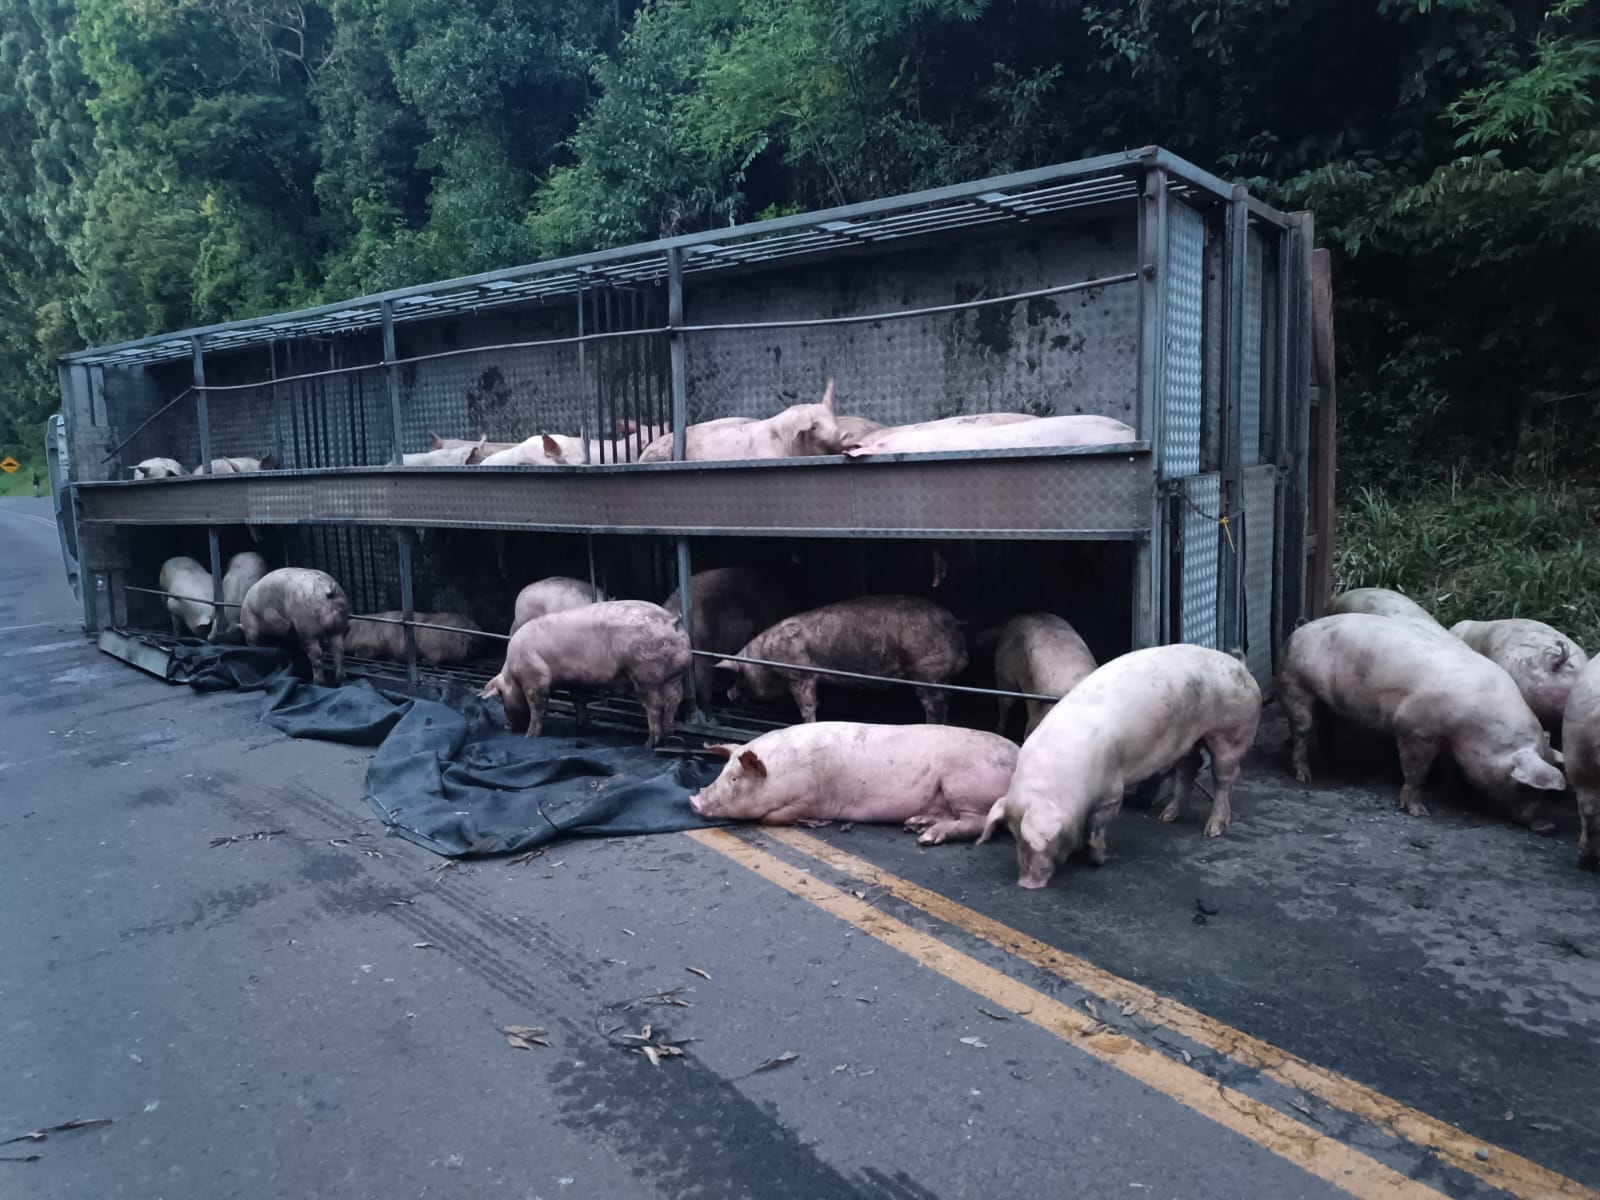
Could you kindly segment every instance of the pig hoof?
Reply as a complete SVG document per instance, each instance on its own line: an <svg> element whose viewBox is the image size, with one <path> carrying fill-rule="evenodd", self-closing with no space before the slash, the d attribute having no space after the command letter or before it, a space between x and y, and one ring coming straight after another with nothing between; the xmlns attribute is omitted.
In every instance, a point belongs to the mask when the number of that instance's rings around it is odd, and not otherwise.
<svg viewBox="0 0 1600 1200"><path fill-rule="evenodd" d="M1176 805L1169 803L1158 815L1158 820L1165 822L1172 822L1178 819L1180 815L1180 810Z"/></svg>
<svg viewBox="0 0 1600 1200"><path fill-rule="evenodd" d="M930 829L922 833L918 838L918 844L926 846L938 845L943 843L945 839L943 833L936 832Z"/></svg>
<svg viewBox="0 0 1600 1200"><path fill-rule="evenodd" d="M1217 837L1222 835L1228 827L1228 822L1222 821L1208 821L1203 832L1205 837Z"/></svg>
<svg viewBox="0 0 1600 1200"><path fill-rule="evenodd" d="M1409 816L1418 817L1425 817L1429 816L1429 812L1426 806L1420 802L1403 803L1401 806Z"/></svg>
<svg viewBox="0 0 1600 1200"><path fill-rule="evenodd" d="M1297 782L1303 784L1307 784L1311 783L1311 775L1308 768L1304 766L1297 766L1294 771L1294 776Z"/></svg>
<svg viewBox="0 0 1600 1200"><path fill-rule="evenodd" d="M1555 823L1547 819L1542 820L1536 820L1530 823L1529 827L1532 832L1541 836L1552 836L1556 831Z"/></svg>
<svg viewBox="0 0 1600 1200"><path fill-rule="evenodd" d="M1018 886L1025 889L1034 890L1039 890L1046 887L1047 883L1043 881L1033 881L1025 879L1019 879Z"/></svg>

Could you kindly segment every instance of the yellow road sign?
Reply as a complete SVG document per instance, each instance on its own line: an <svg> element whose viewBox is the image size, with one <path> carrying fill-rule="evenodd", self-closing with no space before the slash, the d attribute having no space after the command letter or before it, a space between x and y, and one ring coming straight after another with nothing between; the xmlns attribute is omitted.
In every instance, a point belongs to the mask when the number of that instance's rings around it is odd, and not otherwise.
<svg viewBox="0 0 1600 1200"><path fill-rule="evenodd" d="M20 469L20 463L9 455L0 461L0 470L5 471L8 475L14 473Z"/></svg>

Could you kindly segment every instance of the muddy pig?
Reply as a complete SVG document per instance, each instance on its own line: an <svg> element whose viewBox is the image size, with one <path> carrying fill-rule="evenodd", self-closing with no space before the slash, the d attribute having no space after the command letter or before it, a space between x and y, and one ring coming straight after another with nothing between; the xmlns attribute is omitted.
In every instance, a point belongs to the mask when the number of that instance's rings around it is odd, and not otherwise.
<svg viewBox="0 0 1600 1200"><path fill-rule="evenodd" d="M887 429L846 452L850 457L903 453L1032 447L1061 447L1087 445L1117 444L1137 440L1133 427L1112 418L1090 415L1072 415L1006 423L952 425L914 430Z"/></svg>
<svg viewBox="0 0 1600 1200"><path fill-rule="evenodd" d="M1579 866L1591 870L1600 870L1600 658L1588 663L1571 690L1565 711L1562 730L1568 780L1576 795L1580 821Z"/></svg>
<svg viewBox="0 0 1600 1200"><path fill-rule="evenodd" d="M554 576L537 581L522 588L515 602L513 623L508 633L514 634L529 621L552 613L580 607L608 599L604 591L583 580L568 577Z"/></svg>
<svg viewBox="0 0 1600 1200"><path fill-rule="evenodd" d="M133 480L149 479L158 479L170 477L181 477L187 475L186 470L176 460L169 458L149 458L129 468Z"/></svg>
<svg viewBox="0 0 1600 1200"><path fill-rule="evenodd" d="M1280 679L1281 700L1290 724L1296 778L1309 783L1307 741L1312 731L1316 701L1326 705L1337 717L1396 738L1404 780L1398 805L1414 817L1428 815L1421 795L1428 770L1441 752L1450 755L1469 784L1523 824L1535 825L1540 791L1563 791L1563 773L1542 757L1545 739L1540 724L1505 670L1449 635L1414 621L1362 613L1348 613L1316 619L1297 629L1289 640Z"/></svg>
<svg viewBox="0 0 1600 1200"><path fill-rule="evenodd" d="M223 585L224 614L223 627L213 628L210 641L221 641L228 638L237 630L244 597L252 586L267 573L266 562L259 553L252 551L242 551L230 557L224 574Z"/></svg>
<svg viewBox="0 0 1600 1200"><path fill-rule="evenodd" d="M551 686L564 685L569 689L580 727L584 719L583 689L636 695L645 710L649 728L648 744L657 745L670 731L682 698L682 676L692 663L688 639L674 617L659 606L644 601L624 600L600 602L536 618L520 628L511 638L504 667L480 692L482 698L499 696L505 709L505 728L510 732L525 727L530 738L539 735Z"/></svg>
<svg viewBox="0 0 1600 1200"><path fill-rule="evenodd" d="M1209 838L1221 835L1231 820L1231 792L1256 733L1261 711L1261 691L1246 667L1232 656L1200 646L1181 644L1148 648L1128 653L1098 668L1056 704L1022 746L1010 789L991 809L978 841L986 841L1003 820L1016 842L1020 887L1041 889L1081 840L1086 840L1090 859L1097 866L1105 861L1107 828L1121 807L1124 788L1175 768L1174 791L1158 819L1171 822L1182 816L1202 761L1201 748L1210 753L1215 796L1204 832Z"/></svg>
<svg viewBox="0 0 1600 1200"><path fill-rule="evenodd" d="M1528 619L1508 619L1489 621L1461 621L1448 630L1468 646L1503 668L1514 680L1531 710L1545 728L1559 735L1568 695L1589 660L1580 646L1554 628L1542 622Z"/></svg>
<svg viewBox="0 0 1600 1200"><path fill-rule="evenodd" d="M309 658L314 683L322 677L326 655L328 677L333 687L342 684L345 640L348 631L349 603L342 586L328 574L312 568L280 568L267 573L246 592L239 620L247 642L253 646L274 640L295 645Z"/></svg>
<svg viewBox="0 0 1600 1200"><path fill-rule="evenodd" d="M160 572L159 589L167 594L165 605L171 619L174 634L181 636L185 630L196 636L210 638L215 620L213 600L213 575L195 559L185 556L176 556L165 561Z"/></svg>
<svg viewBox="0 0 1600 1200"><path fill-rule="evenodd" d="M346 652L360 657L405 661L404 626L387 622L401 622L403 615L399 610L372 614L386 620L381 622L352 617L345 645ZM464 662L474 656L482 641L468 632L455 632L442 629L416 628L414 634L418 661L433 665ZM450 626L454 630L478 631L480 627L465 614L449 612L413 612L413 620L428 625Z"/></svg>
<svg viewBox="0 0 1600 1200"><path fill-rule="evenodd" d="M836 420L834 405L834 381L829 378L822 403L794 405L769 418L758 420L725 419L687 426L684 459L695 461L787 458L837 454L852 441ZM649 445L639 457L641 463L672 461L672 434L664 434Z"/></svg>
<svg viewBox="0 0 1600 1200"><path fill-rule="evenodd" d="M942 606L910 596L879 595L838 602L788 617L755 637L738 652L743 657L934 683L946 682L961 672L968 662L964 639L956 619ZM734 671L738 679L728 693L731 700L771 698L788 690L806 723L816 721L818 683L875 690L893 685L723 660L715 666ZM918 688L917 693L928 723L943 723L947 710L947 697L938 689Z"/></svg>
<svg viewBox="0 0 1600 1200"><path fill-rule="evenodd" d="M1019 751L1007 738L981 731L945 726L820 722L771 731L746 744L708 747L730 759L717 779L690 798L691 808L702 816L754 820L774 826L805 820L901 823L925 846L978 835L991 806L1008 788Z"/></svg>
<svg viewBox="0 0 1600 1200"><path fill-rule="evenodd" d="M1083 640L1066 620L1050 612L1016 616L978 639L980 645L991 642L995 645L995 676L998 689L1058 696L1063 696L1096 669L1095 659ZM1025 705L1028 716L1024 737L1031 735L1045 715L1055 706L1050 701L1026 700ZM999 731L1004 734L1015 698L999 697Z"/></svg>
<svg viewBox="0 0 1600 1200"><path fill-rule="evenodd" d="M692 578L693 613L692 648L719 654L736 653L759 633L796 611L796 607L783 584L757 569L725 566L697 573ZM703 704L712 698L715 672L712 659L696 655L693 663L697 699ZM663 601L663 607L674 616L681 616L677 588Z"/></svg>
<svg viewBox="0 0 1600 1200"><path fill-rule="evenodd" d="M1349 613L1360 613L1414 621L1432 629L1443 630L1442 624L1416 602L1396 591L1380 588L1359 588L1343 592L1335 596L1329 604L1326 615L1339 615Z"/></svg>

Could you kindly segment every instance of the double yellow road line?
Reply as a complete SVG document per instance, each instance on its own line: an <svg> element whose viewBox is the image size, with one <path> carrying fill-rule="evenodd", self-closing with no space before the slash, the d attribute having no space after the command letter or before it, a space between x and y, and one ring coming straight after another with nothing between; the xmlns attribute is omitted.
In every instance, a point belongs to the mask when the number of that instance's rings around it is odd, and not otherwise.
<svg viewBox="0 0 1600 1200"><path fill-rule="evenodd" d="M1311 1173L1364 1200L1446 1200L1444 1195L1280 1110L1237 1091L970 956L725 829L686 835L949 979ZM779 829L760 833L846 877L877 887L954 928L1075 985L1107 1005L1162 1026L1277 1083L1293 1088L1427 1151L1439 1163L1478 1178L1518 1200L1600 1200L1600 1193L1364 1086L1064 952L797 830Z"/></svg>

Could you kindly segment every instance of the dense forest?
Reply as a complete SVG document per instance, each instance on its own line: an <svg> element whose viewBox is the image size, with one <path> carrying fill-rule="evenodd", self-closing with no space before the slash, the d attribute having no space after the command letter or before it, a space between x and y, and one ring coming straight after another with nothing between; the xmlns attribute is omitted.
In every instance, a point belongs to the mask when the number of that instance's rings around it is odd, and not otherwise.
<svg viewBox="0 0 1600 1200"><path fill-rule="evenodd" d="M32 442L55 401L54 357L74 347L293 307L580 250L881 195L1155 142L1253 187L1281 206L1312 208L1335 261L1340 346L1343 477L1353 487L1485 471L1560 478L1599 464L1600 279L1600 29L1590 0L650 0L0 0L0 324L0 442Z"/></svg>

